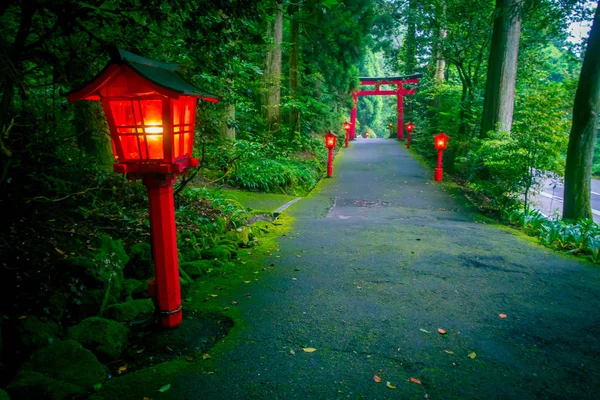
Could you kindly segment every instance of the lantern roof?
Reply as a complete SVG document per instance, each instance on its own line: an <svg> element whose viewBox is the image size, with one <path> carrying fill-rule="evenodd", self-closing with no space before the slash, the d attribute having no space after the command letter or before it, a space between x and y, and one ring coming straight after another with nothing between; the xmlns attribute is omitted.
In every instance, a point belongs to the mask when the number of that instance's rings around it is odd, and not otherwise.
<svg viewBox="0 0 600 400"><path fill-rule="evenodd" d="M114 76L121 72L123 67L129 67L135 73L149 82L157 92L169 97L189 96L202 98L204 100L212 102L218 102L219 96L207 92L193 85L185 80L179 73L177 64L165 63L143 57L124 50L115 48L111 53L111 59L108 65L95 77L81 87L66 94L67 98L71 102L83 99L88 100L100 100L99 90L110 82Z"/></svg>

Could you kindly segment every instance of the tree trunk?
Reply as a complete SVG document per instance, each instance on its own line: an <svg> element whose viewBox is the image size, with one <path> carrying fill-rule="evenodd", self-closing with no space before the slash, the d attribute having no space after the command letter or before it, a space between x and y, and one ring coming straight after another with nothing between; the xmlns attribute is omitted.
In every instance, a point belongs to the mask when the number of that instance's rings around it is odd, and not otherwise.
<svg viewBox="0 0 600 400"><path fill-rule="evenodd" d="M600 0L591 30L575 97L572 124L568 146L565 173L565 183L563 213L563 219L577 220L583 218L592 218L590 199L592 162L598 127L598 113L600 109Z"/></svg>
<svg viewBox="0 0 600 400"><path fill-rule="evenodd" d="M267 36L271 41L266 55L265 68L263 75L263 83L261 105L262 113L267 125L269 134L279 131L281 120L280 97L281 64L282 60L282 51L281 47L282 41L282 4L280 0L273 1L274 17L272 21L268 21L267 26Z"/></svg>
<svg viewBox="0 0 600 400"><path fill-rule="evenodd" d="M447 31L445 29L441 29L439 35L439 43L437 48L436 57L436 62L435 73L434 78L436 82L440 84L444 82L445 74L446 60L445 60L441 51L443 41L444 41L447 35Z"/></svg>
<svg viewBox="0 0 600 400"><path fill-rule="evenodd" d="M229 103L223 112L223 118L220 132L221 136L228 139L235 140L236 132L234 124L235 120L235 105Z"/></svg>
<svg viewBox="0 0 600 400"><path fill-rule="evenodd" d="M416 40L416 34L417 0L409 0L409 8L407 18L407 31L404 43L404 62L405 68L404 72L407 74L411 74L415 72L417 67L416 50L417 45Z"/></svg>
<svg viewBox="0 0 600 400"><path fill-rule="evenodd" d="M87 155L94 158L100 164L108 167L114 163L114 158L112 150L111 139L105 115L100 101L80 101L73 104L74 114L74 126L77 133L79 149Z"/></svg>
<svg viewBox="0 0 600 400"><path fill-rule="evenodd" d="M288 10L290 17L290 39L291 45L289 61L289 88L292 99L297 99L299 84L299 23L297 14L299 10L299 3L291 2ZM292 139L300 134L300 110L293 106L290 111L290 132Z"/></svg>
<svg viewBox="0 0 600 400"><path fill-rule="evenodd" d="M480 137L485 139L487 132L496 129L510 131L512 127L515 88L521 24L522 0L496 0L495 17L488 66L484 104L481 127Z"/></svg>

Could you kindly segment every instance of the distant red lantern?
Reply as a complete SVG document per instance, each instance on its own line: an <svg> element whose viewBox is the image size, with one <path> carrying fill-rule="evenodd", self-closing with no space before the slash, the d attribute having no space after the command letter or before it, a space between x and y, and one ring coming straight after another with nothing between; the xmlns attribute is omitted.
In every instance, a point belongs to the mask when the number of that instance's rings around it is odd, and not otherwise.
<svg viewBox="0 0 600 400"><path fill-rule="evenodd" d="M328 168L327 175L328 177L332 177L332 168L333 154L332 156L333 149L336 145L337 140L337 136L334 134L330 132L328 132L325 136L325 143L326 147L328 150Z"/></svg>
<svg viewBox="0 0 600 400"><path fill-rule="evenodd" d="M185 173L187 168L198 165L198 160L192 157L197 99L218 103L218 97L205 92L185 81L177 72L178 66L155 61L118 49L104 70L85 86L68 94L67 99L71 102L82 100L101 100L111 134L114 155L118 162L113 166L116 173L127 173L129 179L142 179L148 191L152 248L155 270L155 279L149 286L149 292L156 296L163 327L175 327L182 322L182 309L175 224L173 186L177 175Z"/></svg>
<svg viewBox="0 0 600 400"><path fill-rule="evenodd" d="M369 132L365 132L365 137L368 138L370 134Z"/></svg>
<svg viewBox="0 0 600 400"><path fill-rule="evenodd" d="M406 148L410 148L411 134L414 129L414 123L410 122L406 124L407 136Z"/></svg>
<svg viewBox="0 0 600 400"><path fill-rule="evenodd" d="M438 151L438 163L437 167L434 172L434 181L442 181L443 170L442 167L442 155L443 151L447 148L447 142L450 137L442 132L434 137L434 146Z"/></svg>
<svg viewBox="0 0 600 400"><path fill-rule="evenodd" d="M350 134L351 124L347 122L344 122L345 138L345 147L347 148L349 144L349 138Z"/></svg>

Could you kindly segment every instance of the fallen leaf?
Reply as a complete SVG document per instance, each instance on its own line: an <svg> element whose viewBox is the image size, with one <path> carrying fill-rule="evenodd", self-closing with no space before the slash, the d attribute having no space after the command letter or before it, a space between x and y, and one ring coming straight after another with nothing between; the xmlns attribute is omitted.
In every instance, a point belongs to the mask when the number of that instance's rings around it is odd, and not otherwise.
<svg viewBox="0 0 600 400"><path fill-rule="evenodd" d="M444 335L448 332L447 331L441 328L438 328L438 332L443 335Z"/></svg>
<svg viewBox="0 0 600 400"><path fill-rule="evenodd" d="M381 378L379 376L375 375L373 378L375 382L379 383L381 382Z"/></svg>
<svg viewBox="0 0 600 400"><path fill-rule="evenodd" d="M207 353L206 353L202 355L203 360L211 359L210 358L212 357Z"/></svg>
<svg viewBox="0 0 600 400"><path fill-rule="evenodd" d="M118 368L118 374L120 374L126 371L128 367L127 364L124 365Z"/></svg>
<svg viewBox="0 0 600 400"><path fill-rule="evenodd" d="M469 358L473 359L476 358L476 353L474 352L470 352L472 353L468 354L468 358Z"/></svg>
<svg viewBox="0 0 600 400"><path fill-rule="evenodd" d="M103 383L98 383L93 386L94 390L98 391L99 390L101 389L103 385L101 384Z"/></svg>
<svg viewBox="0 0 600 400"><path fill-rule="evenodd" d="M421 327L420 331L426 333L430 333L430 332L422 328Z"/></svg>
<svg viewBox="0 0 600 400"><path fill-rule="evenodd" d="M19 316L18 319L21 320L25 319L28 317L25 315L21 315L23 316Z"/></svg>
<svg viewBox="0 0 600 400"><path fill-rule="evenodd" d="M247 284L248 284L252 281L249 280L247 281L242 281Z"/></svg>
<svg viewBox="0 0 600 400"><path fill-rule="evenodd" d="M396 386L392 385L391 382L387 381L386 384L386 386L390 389L396 389Z"/></svg>
<svg viewBox="0 0 600 400"><path fill-rule="evenodd" d="M169 384L165 385L158 390L159 392L163 393L169 390L171 386L172 385Z"/></svg>
<svg viewBox="0 0 600 400"><path fill-rule="evenodd" d="M186 357L186 360L192 362L190 361L194 361L194 358L190 356Z"/></svg>
<svg viewBox="0 0 600 400"><path fill-rule="evenodd" d="M208 294L212 297L218 297L218 295L216 294Z"/></svg>
<svg viewBox="0 0 600 400"><path fill-rule="evenodd" d="M193 299L190 297L186 297L185 300L187 302L189 302Z"/></svg>
<svg viewBox="0 0 600 400"><path fill-rule="evenodd" d="M412 382L416 384L420 385L422 384L420 380L412 377L410 378L410 382Z"/></svg>
<svg viewBox="0 0 600 400"><path fill-rule="evenodd" d="M58 248L55 248L55 249L58 253L62 255L66 254L66 252Z"/></svg>
<svg viewBox="0 0 600 400"><path fill-rule="evenodd" d="M452 355L455 353L449 350L444 350L444 352L448 354L452 354Z"/></svg>
<svg viewBox="0 0 600 400"><path fill-rule="evenodd" d="M141 353L146 349L144 348L142 348L137 350L136 349L136 353L140 354Z"/></svg>
<svg viewBox="0 0 600 400"><path fill-rule="evenodd" d="M499 317L502 319L508 318L507 317L507 315L502 313L498 315L500 316Z"/></svg>
<svg viewBox="0 0 600 400"><path fill-rule="evenodd" d="M292 278L293 281L294 279L294 281L298 279L296 278Z"/></svg>
<svg viewBox="0 0 600 400"><path fill-rule="evenodd" d="M303 351L309 353L315 352L318 349L310 347L305 347L307 348L303 348Z"/></svg>
<svg viewBox="0 0 600 400"><path fill-rule="evenodd" d="M357 289L361 289L362 287L361 286L357 286Z"/></svg>
<svg viewBox="0 0 600 400"><path fill-rule="evenodd" d="M236 305L239 303L236 301L232 301L231 303L232 305Z"/></svg>
<svg viewBox="0 0 600 400"><path fill-rule="evenodd" d="M295 355L295 351L292 349L290 349L290 353L291 355Z"/></svg>
<svg viewBox="0 0 600 400"><path fill-rule="evenodd" d="M144 397L143 400L153 400L147 397Z"/></svg>

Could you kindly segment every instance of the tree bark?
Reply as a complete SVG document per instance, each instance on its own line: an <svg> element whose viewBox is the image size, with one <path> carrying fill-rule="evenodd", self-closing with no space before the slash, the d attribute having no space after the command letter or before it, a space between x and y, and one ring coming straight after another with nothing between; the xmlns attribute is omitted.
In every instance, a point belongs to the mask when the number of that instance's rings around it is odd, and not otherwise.
<svg viewBox="0 0 600 400"><path fill-rule="evenodd" d="M265 68L263 75L263 83L261 105L263 117L265 118L269 134L275 133L280 130L281 117L280 100L282 49L281 50L282 38L282 4L280 0L273 1L274 17L272 21L268 21L267 26L267 36L271 41L266 55Z"/></svg>
<svg viewBox="0 0 600 400"><path fill-rule="evenodd" d="M488 66L484 104L481 127L480 137L485 138L488 132L495 129L504 130L510 132L512 125L514 105L514 98L520 35L522 7L523 0L496 0L495 17Z"/></svg>
<svg viewBox="0 0 600 400"><path fill-rule="evenodd" d="M235 121L235 104L228 104L223 112L223 118L220 132L221 136L231 140L235 140L236 135L236 131L233 125Z"/></svg>
<svg viewBox="0 0 600 400"><path fill-rule="evenodd" d="M405 73L410 74L414 73L417 67L416 50L417 45L416 42L416 24L417 4L417 0L409 0L408 4L409 8L407 18L407 31L404 43L404 57Z"/></svg>
<svg viewBox="0 0 600 400"><path fill-rule="evenodd" d="M598 113L600 109L600 2L599 0L590 34L575 97L572 124L568 146L565 173L565 183L563 213L563 219L575 220L583 218L592 219L590 199L592 162L598 127Z"/></svg>
<svg viewBox="0 0 600 400"><path fill-rule="evenodd" d="M290 38L291 46L289 60L289 88L292 99L296 99L298 94L299 82L299 22L297 14L300 8L300 0L298 3L292 2L288 9L290 17ZM292 139L300 133L300 110L293 106L290 111L290 131Z"/></svg>
<svg viewBox="0 0 600 400"><path fill-rule="evenodd" d="M111 139L105 115L100 101L80 101L73 104L74 114L74 118L73 122L78 139L78 143L79 149L89 156L94 158L100 165L111 166L114 162L114 158L112 150Z"/></svg>

